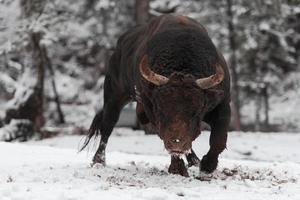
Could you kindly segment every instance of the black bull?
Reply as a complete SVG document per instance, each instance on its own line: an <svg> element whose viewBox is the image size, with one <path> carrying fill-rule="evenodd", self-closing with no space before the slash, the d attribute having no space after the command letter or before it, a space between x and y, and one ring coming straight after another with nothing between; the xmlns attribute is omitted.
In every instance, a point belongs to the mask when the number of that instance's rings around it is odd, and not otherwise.
<svg viewBox="0 0 300 200"><path fill-rule="evenodd" d="M105 148L114 126L118 120L120 112L125 104L131 101L137 101L137 116L142 124L150 123L157 131L158 135L164 142L166 148L171 155L171 164L169 168L169 172L188 176L187 170L180 155L185 153L189 166L200 164L202 171L211 172L216 169L219 155L226 147L228 125L230 120L230 79L228 69L224 58L216 49L203 26L191 19L183 16L164 15L152 19L148 24L134 27L119 38L116 49L110 59L104 84L104 108L96 114L91 126L86 140L83 149L94 135L101 135L100 145L93 159L93 163L105 164ZM192 141L199 137L202 120L211 126L210 148L207 154L200 161L192 149Z"/></svg>

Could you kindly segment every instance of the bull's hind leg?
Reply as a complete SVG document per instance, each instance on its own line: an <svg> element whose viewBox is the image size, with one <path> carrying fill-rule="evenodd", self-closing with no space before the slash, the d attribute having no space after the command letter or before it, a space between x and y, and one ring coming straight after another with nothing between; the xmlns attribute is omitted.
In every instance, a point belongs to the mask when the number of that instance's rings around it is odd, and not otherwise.
<svg viewBox="0 0 300 200"><path fill-rule="evenodd" d="M209 143L210 144L210 148L207 154L202 158L201 163L201 171L204 171L209 173L213 172L216 168L218 163L218 157L221 152L226 148L227 137L227 133L230 120L230 107L229 103L223 103L216 107L216 108L210 115L205 118L205 120L211 127L211 131Z"/></svg>
<svg viewBox="0 0 300 200"><path fill-rule="evenodd" d="M114 127L118 120L122 106L120 106L118 102L112 101L110 101L104 104L103 110L98 114L102 114L102 120L100 126L100 130L101 138L99 146L93 158L93 164L99 163L105 165L105 151L108 140Z"/></svg>
<svg viewBox="0 0 300 200"><path fill-rule="evenodd" d="M93 164L98 163L105 165L105 151L108 140L111 134L113 129L119 118L120 113L124 105L128 102L129 98L123 93L117 90L117 87L113 87L110 80L109 76L105 79L104 90L104 103L103 110L96 115L91 126L90 131L93 136L97 131L100 131L101 138L99 146L94 156L93 160Z"/></svg>

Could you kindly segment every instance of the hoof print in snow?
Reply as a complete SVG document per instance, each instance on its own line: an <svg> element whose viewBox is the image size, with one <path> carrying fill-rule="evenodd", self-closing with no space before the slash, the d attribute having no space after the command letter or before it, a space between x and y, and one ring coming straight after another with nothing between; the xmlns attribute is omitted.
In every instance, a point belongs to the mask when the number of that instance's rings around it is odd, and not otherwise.
<svg viewBox="0 0 300 200"><path fill-rule="evenodd" d="M14 182L14 179L10 176L9 176L6 181L8 183Z"/></svg>
<svg viewBox="0 0 300 200"><path fill-rule="evenodd" d="M168 170L169 173L173 174L177 174L185 177L189 177L189 175L187 169L183 160L184 159L177 158L179 159L173 160L172 160Z"/></svg>
<svg viewBox="0 0 300 200"><path fill-rule="evenodd" d="M200 170L200 173L198 177L195 178L201 181L210 181L214 178L213 174L209 173L201 172Z"/></svg>
<svg viewBox="0 0 300 200"><path fill-rule="evenodd" d="M222 172L224 175L229 176L233 176L237 174L238 172L238 170L236 169L232 169L224 168Z"/></svg>

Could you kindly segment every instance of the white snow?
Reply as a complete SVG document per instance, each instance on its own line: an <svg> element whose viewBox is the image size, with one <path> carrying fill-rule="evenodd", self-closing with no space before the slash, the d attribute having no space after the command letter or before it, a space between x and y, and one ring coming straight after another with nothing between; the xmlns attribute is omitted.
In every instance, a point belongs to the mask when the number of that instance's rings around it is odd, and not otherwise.
<svg viewBox="0 0 300 200"><path fill-rule="evenodd" d="M6 74L2 73L0 75L0 83L1 87L5 88L7 91L12 92L14 91L16 83L16 81L12 78Z"/></svg>
<svg viewBox="0 0 300 200"><path fill-rule="evenodd" d="M25 119L12 119L9 124L1 128L0 129L0 141L10 141L12 137L13 138L24 138L23 131L22 133L18 127L18 124L20 127L20 124L30 125L32 123L29 120Z"/></svg>
<svg viewBox="0 0 300 200"><path fill-rule="evenodd" d="M64 136L38 141L32 141L25 143L0 143L0 200L20 199L25 200L46 199L72 200L83 199L132 199L147 200L178 199L233 200L237 199L296 200L300 199L300 163L299 146L300 134L274 133L267 134L257 133L229 133L228 149L222 154L217 171L209 175L201 173L201 178L209 181L201 181L195 178L199 175L198 168L194 167L189 169L190 178L167 174L167 169L170 159L163 147L162 141L155 135L143 135L141 131L132 131L128 129L116 129L108 144L107 155L107 167L97 166L93 167L89 166L94 149L92 144L89 152L78 153L78 146L82 141L82 136ZM200 158L207 151L208 133L204 132L194 143L194 149Z"/></svg>
<svg viewBox="0 0 300 200"><path fill-rule="evenodd" d="M34 91L34 86L36 85L36 81L38 81L34 78L32 78L32 71L28 68L26 68L24 73L22 76L21 80L15 84L16 92L15 90L14 98L13 98L6 103L6 107L7 109L11 109L15 108L21 104L22 104L31 96Z"/></svg>
<svg viewBox="0 0 300 200"><path fill-rule="evenodd" d="M19 3L18 1L13 1L7 4L0 2L0 53L3 51L7 51L11 50L11 43L14 41L13 37L17 29L20 24L18 18L20 14Z"/></svg>

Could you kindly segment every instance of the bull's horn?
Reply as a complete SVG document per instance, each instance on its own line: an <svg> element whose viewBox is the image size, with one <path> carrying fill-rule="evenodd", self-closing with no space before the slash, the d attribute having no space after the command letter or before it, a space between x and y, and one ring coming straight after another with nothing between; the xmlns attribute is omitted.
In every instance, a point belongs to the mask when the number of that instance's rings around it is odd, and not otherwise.
<svg viewBox="0 0 300 200"><path fill-rule="evenodd" d="M215 74L205 78L198 79L197 78L196 83L200 88L204 89L207 89L219 84L224 78L224 71L222 67L218 64L216 66L216 72Z"/></svg>
<svg viewBox="0 0 300 200"><path fill-rule="evenodd" d="M139 68L140 72L143 77L144 78L148 81L158 86L161 85L166 84L169 80L170 79L166 77L161 75L157 74L150 69L148 63L148 57L146 54L142 59L141 64L140 62Z"/></svg>

